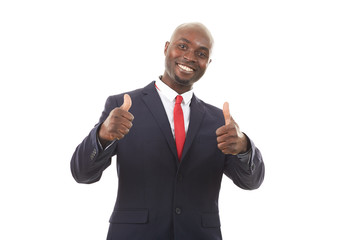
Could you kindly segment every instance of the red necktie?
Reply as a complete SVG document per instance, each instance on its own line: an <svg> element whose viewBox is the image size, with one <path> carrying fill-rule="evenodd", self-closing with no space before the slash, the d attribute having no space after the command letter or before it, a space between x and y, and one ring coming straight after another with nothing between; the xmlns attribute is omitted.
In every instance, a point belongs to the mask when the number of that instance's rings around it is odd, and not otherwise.
<svg viewBox="0 0 360 240"><path fill-rule="evenodd" d="M185 140L185 132L184 121L183 112L181 106L181 105L183 98L182 96L178 95L176 98L174 110L174 125L175 135L175 139L177 150L179 161L181 160L182 153Z"/></svg>

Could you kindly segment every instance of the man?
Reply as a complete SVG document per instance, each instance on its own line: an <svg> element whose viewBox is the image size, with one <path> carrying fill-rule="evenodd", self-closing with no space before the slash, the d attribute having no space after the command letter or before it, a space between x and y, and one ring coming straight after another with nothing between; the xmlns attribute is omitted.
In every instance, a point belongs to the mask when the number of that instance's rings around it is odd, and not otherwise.
<svg viewBox="0 0 360 240"><path fill-rule="evenodd" d="M82 183L92 183L99 180L104 169L110 165L112 156L117 155L118 191L116 203L110 221L107 240L204 240L221 239L220 222L218 208L218 198L223 172L239 187L245 189L257 189L264 179L264 166L260 152L246 135L242 133L229 112L229 105L225 103L222 111L201 101L193 95L193 84L202 77L211 61L213 38L205 26L199 23L187 23L179 26L165 46L165 71L162 77L144 88L127 93L109 97L99 122L76 149L71 161L71 170L76 181Z"/></svg>

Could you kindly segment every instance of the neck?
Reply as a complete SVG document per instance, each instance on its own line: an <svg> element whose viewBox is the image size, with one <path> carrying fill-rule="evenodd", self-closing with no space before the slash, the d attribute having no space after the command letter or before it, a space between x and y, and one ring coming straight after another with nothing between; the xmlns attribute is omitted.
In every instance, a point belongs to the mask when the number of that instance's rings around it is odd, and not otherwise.
<svg viewBox="0 0 360 240"><path fill-rule="evenodd" d="M160 80L170 87L172 89L178 93L178 94L182 94L186 92L187 92L192 89L192 85L194 84L187 85L183 85L179 83L175 80L170 78L165 72L163 76L160 76Z"/></svg>

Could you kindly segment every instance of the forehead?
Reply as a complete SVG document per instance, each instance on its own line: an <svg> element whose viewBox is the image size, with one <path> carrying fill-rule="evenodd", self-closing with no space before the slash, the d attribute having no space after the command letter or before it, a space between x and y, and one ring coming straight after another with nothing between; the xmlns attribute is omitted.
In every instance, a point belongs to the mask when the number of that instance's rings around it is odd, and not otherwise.
<svg viewBox="0 0 360 240"><path fill-rule="evenodd" d="M199 27L183 27L178 29L174 32L174 33L171 39L171 41L177 42L178 41L184 41L195 46L195 47L202 48L206 48L210 51L211 51L212 45L212 38L209 33L205 30Z"/></svg>

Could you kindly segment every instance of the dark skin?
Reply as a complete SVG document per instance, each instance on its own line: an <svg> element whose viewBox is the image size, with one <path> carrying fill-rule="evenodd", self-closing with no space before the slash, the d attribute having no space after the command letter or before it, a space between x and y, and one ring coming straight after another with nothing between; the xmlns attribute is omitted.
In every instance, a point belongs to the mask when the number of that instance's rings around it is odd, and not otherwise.
<svg viewBox="0 0 360 240"><path fill-rule="evenodd" d="M99 140L103 147L104 147L112 141L116 139L119 140L121 139L130 131L134 117L129 111L132 104L130 96L126 93L124 96L124 102L122 106L113 109L107 118L102 124L98 133Z"/></svg>
<svg viewBox="0 0 360 240"><path fill-rule="evenodd" d="M235 155L247 152L249 149L250 144L247 138L240 130L238 125L230 115L229 105L226 101L223 106L223 112L225 121L225 125L217 129L216 132L217 137L218 147L224 154L230 154Z"/></svg>
<svg viewBox="0 0 360 240"><path fill-rule="evenodd" d="M165 70L162 79L162 81L178 93L182 94L192 89L194 83L202 77L211 61L210 57L213 43L212 37L206 28L199 24L185 24L178 27L174 32L171 38L170 42L166 42L164 51L165 57Z"/></svg>
<svg viewBox="0 0 360 240"><path fill-rule="evenodd" d="M202 77L211 61L211 54L213 43L213 39L210 33L205 26L199 23L187 23L179 26L174 32L169 42L166 42L164 50L165 58L165 70L161 80L176 92L182 94L192 89L194 83ZM113 109L108 117L101 126L99 133L99 139L103 146L116 139L120 140L130 131L134 117L129 111L131 104L131 97L125 94L124 99L124 103L121 107ZM216 130L218 148L225 154L232 154L234 155L248 151L249 146L247 137L241 132L238 125L230 115L228 103L225 103L223 109L225 125Z"/></svg>

